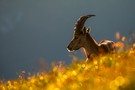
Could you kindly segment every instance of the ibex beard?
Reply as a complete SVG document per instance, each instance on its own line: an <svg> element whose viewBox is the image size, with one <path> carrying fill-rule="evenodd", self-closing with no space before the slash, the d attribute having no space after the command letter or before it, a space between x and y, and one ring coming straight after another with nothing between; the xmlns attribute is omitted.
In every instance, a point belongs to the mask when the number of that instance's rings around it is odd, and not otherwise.
<svg viewBox="0 0 135 90"><path fill-rule="evenodd" d="M89 57L90 59L91 55L95 55L98 56L99 54L113 52L111 51L115 50L115 45L113 44L116 44L112 41L108 40L103 40L99 43L96 42L92 37L89 32L90 30L90 28L83 27L86 20L91 17L96 16L94 15L85 15L87 16L83 16L78 20L74 29L74 33L73 38L67 47L67 50L71 52L72 51L79 50L77 49L83 48L88 59Z"/></svg>

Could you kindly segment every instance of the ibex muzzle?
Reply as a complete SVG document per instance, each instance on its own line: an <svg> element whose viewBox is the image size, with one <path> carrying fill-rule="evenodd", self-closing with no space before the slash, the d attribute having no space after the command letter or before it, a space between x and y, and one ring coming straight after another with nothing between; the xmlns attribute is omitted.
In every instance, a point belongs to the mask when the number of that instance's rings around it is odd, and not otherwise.
<svg viewBox="0 0 135 90"><path fill-rule="evenodd" d="M90 57L92 54L97 55L101 54L102 53L107 53L113 51L115 48L114 42L109 40L103 40L99 43L96 42L89 33L90 29L85 27L83 27L86 20L91 17L96 15L85 15L87 16L83 16L78 20L74 29L74 33L73 38L70 43L67 47L68 51L72 51L77 50L83 47L86 53L87 58L91 58Z"/></svg>

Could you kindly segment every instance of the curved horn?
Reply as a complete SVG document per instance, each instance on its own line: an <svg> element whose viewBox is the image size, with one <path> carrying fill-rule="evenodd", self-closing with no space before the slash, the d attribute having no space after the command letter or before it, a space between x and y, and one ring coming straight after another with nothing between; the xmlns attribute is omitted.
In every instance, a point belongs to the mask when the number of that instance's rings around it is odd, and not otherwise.
<svg viewBox="0 0 135 90"><path fill-rule="evenodd" d="M80 33L80 32L82 29L86 20L91 17L93 16L97 16L95 15L85 15L87 16L83 16L79 18L74 28L76 34Z"/></svg>

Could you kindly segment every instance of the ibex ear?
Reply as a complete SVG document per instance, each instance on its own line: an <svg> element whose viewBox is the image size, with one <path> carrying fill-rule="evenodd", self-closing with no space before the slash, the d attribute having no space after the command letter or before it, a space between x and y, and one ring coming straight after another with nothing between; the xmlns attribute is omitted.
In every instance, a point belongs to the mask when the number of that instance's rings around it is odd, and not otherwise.
<svg viewBox="0 0 135 90"><path fill-rule="evenodd" d="M84 27L82 31L84 35L86 32L86 27Z"/></svg>
<svg viewBox="0 0 135 90"><path fill-rule="evenodd" d="M87 33L91 32L91 27L89 27L88 29L87 27L87 31L86 29Z"/></svg>
<svg viewBox="0 0 135 90"><path fill-rule="evenodd" d="M91 28L88 28L84 27L83 30L83 34L88 33L89 33L90 29Z"/></svg>
<svg viewBox="0 0 135 90"><path fill-rule="evenodd" d="M91 28L87 28L86 31L86 33L89 33L90 29Z"/></svg>

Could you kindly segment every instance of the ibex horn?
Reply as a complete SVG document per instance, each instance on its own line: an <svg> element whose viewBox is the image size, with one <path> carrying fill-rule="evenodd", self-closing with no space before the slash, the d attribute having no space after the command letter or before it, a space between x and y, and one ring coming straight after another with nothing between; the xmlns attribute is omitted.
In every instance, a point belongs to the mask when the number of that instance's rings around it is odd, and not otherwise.
<svg viewBox="0 0 135 90"><path fill-rule="evenodd" d="M75 34L79 34L83 27L86 20L91 17L93 16L97 16L95 15L88 15L80 17L76 24L74 28L75 32Z"/></svg>

